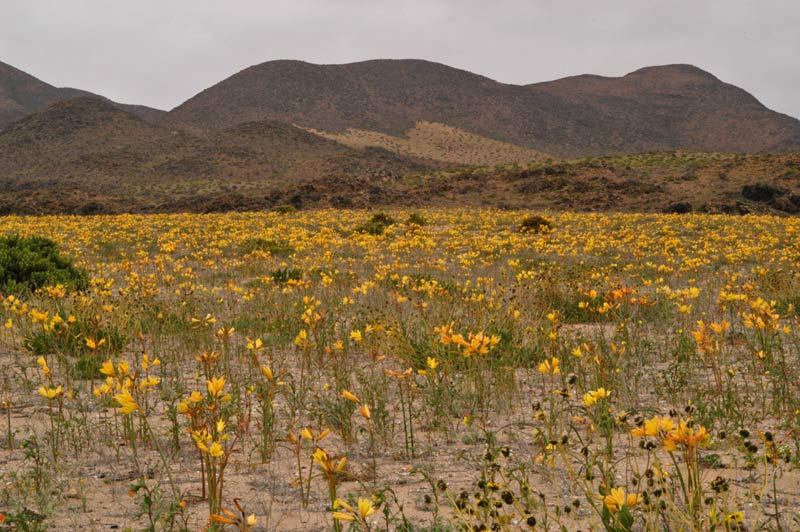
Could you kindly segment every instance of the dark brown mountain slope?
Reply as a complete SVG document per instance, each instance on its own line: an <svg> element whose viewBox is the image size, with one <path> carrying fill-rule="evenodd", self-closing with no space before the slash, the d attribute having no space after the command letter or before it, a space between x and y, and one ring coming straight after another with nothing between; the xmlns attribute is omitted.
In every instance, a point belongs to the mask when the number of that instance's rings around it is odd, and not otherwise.
<svg viewBox="0 0 800 532"><path fill-rule="evenodd" d="M800 148L800 121L766 108L754 97L742 89L720 81L711 74L691 65L670 65L640 69L620 78L594 76L579 76L527 86L533 90L553 95L568 103L574 121L593 131L591 138L585 140L594 145L610 144L614 151L640 152L655 149L689 148L731 152L796 151Z"/></svg>
<svg viewBox="0 0 800 532"><path fill-rule="evenodd" d="M167 177L179 175L190 177L241 177L246 175L259 179L273 178L302 163L340 160L365 161L373 155L384 156L380 150L355 150L288 124L267 120L243 123L224 130L195 135L179 130L172 130L153 124L98 98L77 97L48 107L10 125L0 133L0 172L7 177L52 178L75 176L104 175L111 177ZM409 162L399 165L403 168L421 169L427 166ZM400 163L402 158L385 152Z"/></svg>
<svg viewBox="0 0 800 532"><path fill-rule="evenodd" d="M664 149L680 149L746 152L799 150L800 146L800 121L769 110L745 91L722 82L710 74L688 64L644 68L619 78L578 76L551 82L520 86L498 83L488 78L432 62L417 60L375 60L342 65L316 65L298 61L274 61L252 66L203 91L162 117L165 124L197 129L229 127L239 123L268 118L329 132L342 132L349 128L380 132L398 136L413 128L418 121L439 123L558 156L635 152Z"/></svg>
<svg viewBox="0 0 800 532"><path fill-rule="evenodd" d="M350 127L400 134L413 126L417 120L441 121L430 114L439 112L442 118L453 114L471 115L481 107L481 98L497 98L499 84L487 78L427 61L412 60L398 61L377 60L341 65L316 65L300 61L272 61L248 68L207 89L164 116L166 123L186 124L202 128L228 126L249 120L269 118L330 131L340 131Z"/></svg>
<svg viewBox="0 0 800 532"><path fill-rule="evenodd" d="M118 108L108 101L91 97L76 97L53 105L13 123L0 133L0 174L7 179L33 178L38 179L53 179L65 177L85 178L99 174L113 174L119 177L138 175L159 164L160 159L188 153L202 144L199 140L183 132L171 132Z"/></svg>
<svg viewBox="0 0 800 532"><path fill-rule="evenodd" d="M102 98L89 92L71 88L58 88L48 84L22 71L4 63L0 62L0 131L12 122L20 119L51 104L76 97L87 96ZM159 110L139 105L127 105L114 103L115 106L133 113L147 120L155 120L164 112Z"/></svg>
<svg viewBox="0 0 800 532"><path fill-rule="evenodd" d="M377 149L355 150L290 125L269 121L247 123L225 130L199 135L168 129L145 121L98 98L79 97L55 104L13 123L0 133L0 194L1 212L83 212L87 204L92 212L167 210L205 210L246 208L248 196L263 197L266 190L279 189L270 202L284 201L284 192L313 178L326 178L333 181L348 176L370 179L389 178L440 167Z"/></svg>

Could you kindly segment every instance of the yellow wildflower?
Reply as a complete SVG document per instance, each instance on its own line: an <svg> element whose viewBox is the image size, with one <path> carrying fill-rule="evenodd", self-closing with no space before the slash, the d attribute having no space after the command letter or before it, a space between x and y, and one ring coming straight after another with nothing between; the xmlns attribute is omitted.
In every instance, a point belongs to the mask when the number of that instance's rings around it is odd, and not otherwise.
<svg viewBox="0 0 800 532"><path fill-rule="evenodd" d="M631 493L626 495L624 488L612 488L609 495L604 496L603 503L608 510L612 512L619 512L624 507L630 509L636 506L641 500L641 495Z"/></svg>
<svg viewBox="0 0 800 532"><path fill-rule="evenodd" d="M135 400L132 396L130 390L126 388L119 393L114 396L114 398L120 405L119 412L126 415L130 414L135 411L139 410L139 407Z"/></svg>
<svg viewBox="0 0 800 532"><path fill-rule="evenodd" d="M226 383L224 376L219 376L207 381L207 387L209 395L216 398L220 396Z"/></svg>

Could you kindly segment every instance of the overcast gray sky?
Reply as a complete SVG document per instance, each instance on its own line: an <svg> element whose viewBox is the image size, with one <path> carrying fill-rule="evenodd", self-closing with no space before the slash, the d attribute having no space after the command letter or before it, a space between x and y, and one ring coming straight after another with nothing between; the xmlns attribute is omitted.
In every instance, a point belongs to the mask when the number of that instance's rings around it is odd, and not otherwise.
<svg viewBox="0 0 800 532"><path fill-rule="evenodd" d="M376 58L422 58L473 71L503 82L524 84L583 73L618 76L647 65L689 62L749 91L771 108L800 118L800 0L259 0L0 0L0 59L56 86L70 86L92 91L122 102L172 108L201 90L250 65L274 59L299 59L317 63L341 63Z"/></svg>

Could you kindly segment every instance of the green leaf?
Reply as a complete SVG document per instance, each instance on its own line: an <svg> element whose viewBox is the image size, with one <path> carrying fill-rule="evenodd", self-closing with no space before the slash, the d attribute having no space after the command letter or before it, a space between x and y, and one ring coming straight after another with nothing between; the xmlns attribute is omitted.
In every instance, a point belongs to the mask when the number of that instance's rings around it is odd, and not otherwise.
<svg viewBox="0 0 800 532"><path fill-rule="evenodd" d="M620 511L619 519L620 523L625 531L630 531L634 521L634 519L627 506L628 505L624 505Z"/></svg>

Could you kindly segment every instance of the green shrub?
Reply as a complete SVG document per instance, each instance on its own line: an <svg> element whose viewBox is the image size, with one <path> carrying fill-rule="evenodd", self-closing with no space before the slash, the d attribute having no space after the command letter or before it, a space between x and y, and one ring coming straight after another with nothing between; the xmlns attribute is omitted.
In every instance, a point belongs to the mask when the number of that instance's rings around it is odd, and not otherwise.
<svg viewBox="0 0 800 532"><path fill-rule="evenodd" d="M53 241L42 237L21 237L16 235L5 237L0 237L0 290L7 294L18 294L34 290L43 286L61 284L72 289L84 289L88 283L88 277L86 272L75 267L70 259L61 255Z"/></svg>
<svg viewBox="0 0 800 532"><path fill-rule="evenodd" d="M292 205L286 204L284 205L279 205L273 208L272 211L281 214L291 214L297 212L297 208Z"/></svg>
<svg viewBox="0 0 800 532"><path fill-rule="evenodd" d="M411 213L407 219L406 224L410 225L425 226L427 225L427 221L424 217L417 213Z"/></svg>
<svg viewBox="0 0 800 532"><path fill-rule="evenodd" d="M267 252L274 256L287 256L293 254L295 251L294 247L287 241L283 240L273 240L261 238L251 238L244 241L240 246L240 250L242 254L248 254L257 251Z"/></svg>
<svg viewBox="0 0 800 532"><path fill-rule="evenodd" d="M368 221L356 226L354 230L359 233L365 233L377 236L383 234L386 228L396 223L396 220L384 213L375 213Z"/></svg>
<svg viewBox="0 0 800 532"><path fill-rule="evenodd" d="M518 227L519 232L526 233L540 233L552 231L552 222L548 219L540 215L532 215L525 218Z"/></svg>
<svg viewBox="0 0 800 532"><path fill-rule="evenodd" d="M276 284L282 284L287 282L291 280L299 281L302 277L303 271L299 269L290 269L284 268L272 271L270 275Z"/></svg>

